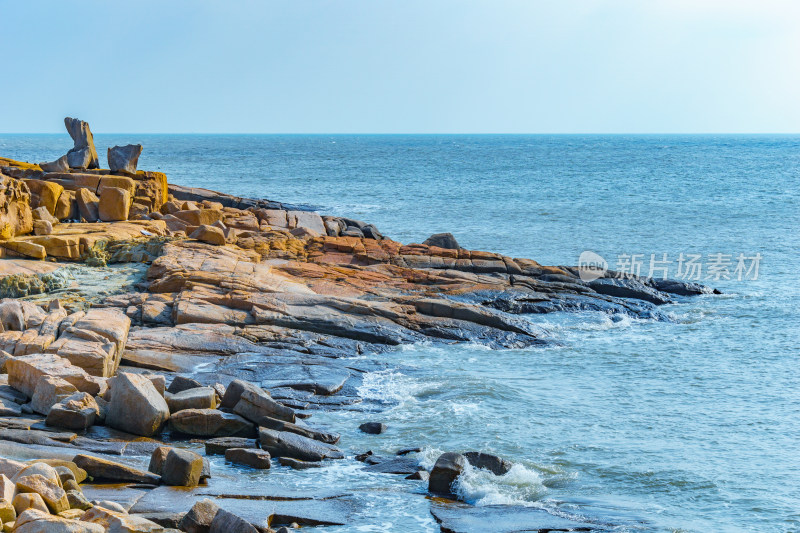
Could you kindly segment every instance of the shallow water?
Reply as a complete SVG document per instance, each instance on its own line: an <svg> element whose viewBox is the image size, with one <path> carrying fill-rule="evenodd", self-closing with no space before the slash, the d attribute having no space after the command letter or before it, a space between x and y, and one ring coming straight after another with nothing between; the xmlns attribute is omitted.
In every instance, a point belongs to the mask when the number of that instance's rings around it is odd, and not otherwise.
<svg viewBox="0 0 800 533"><path fill-rule="evenodd" d="M529 318L547 327L558 346L494 352L477 346L410 346L382 356L398 369L367 375L360 394L385 405L381 414L345 411L314 414L315 421L335 426L348 450L390 453L404 446L423 445L422 459L430 464L440 450L483 450L514 460L519 466L501 478L472 470L461 483L462 496L475 504L522 503L558 508L575 516L599 517L635 531L800 531L800 391L798 373L798 278L794 262L800 249L800 136L193 136L95 135L99 147L136 141L146 145L139 167L166 171L171 182L313 206L323 212L373 221L385 234L404 242L420 242L433 232L452 231L464 247L497 251L550 264L576 264L583 249L598 252L613 266L619 254L645 254L677 260L680 253L763 255L758 281L709 280L726 294L685 300L667 307L675 322L616 320L600 315L542 315ZM366 502L351 531L437 531L421 486L400 477L359 472L351 463L341 462L325 469L301 473L301 487L347 486ZM68 135L0 136L0 155L25 160L53 160L71 147ZM388 422L390 430L381 436L361 435L356 426L370 417ZM284 476L278 468L265 476Z"/></svg>

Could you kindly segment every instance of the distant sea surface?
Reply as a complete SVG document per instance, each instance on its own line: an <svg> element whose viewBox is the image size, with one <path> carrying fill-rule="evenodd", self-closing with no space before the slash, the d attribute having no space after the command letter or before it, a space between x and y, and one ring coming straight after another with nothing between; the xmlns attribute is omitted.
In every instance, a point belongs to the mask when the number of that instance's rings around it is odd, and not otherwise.
<svg viewBox="0 0 800 533"><path fill-rule="evenodd" d="M364 436L355 429L368 415L349 411L315 414L314 419L336 425L350 449L390 453L403 446L423 445L422 459L430 465L440 451L483 450L513 460L518 465L503 477L470 470L459 487L462 497L477 505L504 503L543 506L568 515L622 524L621 531L759 532L800 530L800 136L300 135L99 135L95 136L104 166L106 146L136 142L145 146L139 167L166 172L170 182L309 206L324 213L371 221L387 236L403 242L420 242L433 233L451 231L463 247L534 259L545 264L577 264L580 252L590 249L604 257L612 268L636 253L646 275L653 255L675 278L680 254L702 256L703 282L720 288L725 295L694 298L664 307L674 322L638 321L588 313L529 317L549 330L553 347L495 351L468 345L407 347L385 355L388 370L367 375L360 394L387 407L378 417L390 426L382 437ZM409 481L378 474L366 474L344 465L295 474L301 487L341 487L366 495L359 522L340 531L438 531L421 485L409 496ZM30 161L53 160L72 147L68 135L0 135L0 155ZM737 256L760 257L758 279L737 280L734 273ZM711 257L721 253L731 279L708 279Z"/></svg>

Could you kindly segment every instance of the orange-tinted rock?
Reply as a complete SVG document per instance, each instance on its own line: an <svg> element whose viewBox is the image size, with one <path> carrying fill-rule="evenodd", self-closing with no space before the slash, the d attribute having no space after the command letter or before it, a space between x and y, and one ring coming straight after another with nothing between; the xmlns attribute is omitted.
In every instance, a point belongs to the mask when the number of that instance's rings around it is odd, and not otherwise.
<svg viewBox="0 0 800 533"><path fill-rule="evenodd" d="M121 188L111 187L102 188L100 195L98 209L99 219L106 222L127 220L130 207L130 191Z"/></svg>

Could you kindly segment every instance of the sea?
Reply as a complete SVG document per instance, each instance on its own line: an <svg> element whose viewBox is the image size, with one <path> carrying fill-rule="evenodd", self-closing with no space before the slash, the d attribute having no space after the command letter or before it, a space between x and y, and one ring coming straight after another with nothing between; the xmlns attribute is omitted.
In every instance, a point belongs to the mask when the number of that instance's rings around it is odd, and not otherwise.
<svg viewBox="0 0 800 533"><path fill-rule="evenodd" d="M614 524L617 531L690 532L800 532L800 264L800 135L188 135L96 134L100 154L114 144L143 143L139 168L164 171L171 183L208 188L248 197L266 198L374 223L384 235L404 243L421 242L433 233L452 232L462 247L533 259L548 265L576 265L584 251L602 256L610 269L703 282L723 293L682 299L661 308L671 320L641 320L588 312L527 316L546 330L550 345L518 350L494 350L475 345L416 344L379 355L386 367L365 376L358 393L380 411L339 410L314 414L314 420L340 431L347 450L390 454L402 447L421 446L418 458L429 467L442 451L483 450L516 463L504 477L470 468L457 484L460 497L475 506L520 505L545 508L557 514ZM365 474L355 461L342 461L318 470L288 473L276 468L249 481L262 484L284 477L301 489L338 487L357 495L361 503L349 526L318 528L323 531L438 531L423 484L387 474ZM0 155L33 162L56 159L72 146L67 134L50 135L0 135ZM389 430L381 436L363 435L356 427L367 419L386 422Z"/></svg>

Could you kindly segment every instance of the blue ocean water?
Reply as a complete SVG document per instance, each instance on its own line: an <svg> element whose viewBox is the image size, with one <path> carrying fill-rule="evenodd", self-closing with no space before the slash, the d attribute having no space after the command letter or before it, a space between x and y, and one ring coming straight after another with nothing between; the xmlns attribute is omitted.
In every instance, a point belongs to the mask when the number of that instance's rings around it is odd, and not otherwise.
<svg viewBox="0 0 800 533"><path fill-rule="evenodd" d="M501 479L473 470L462 480L461 495L475 504L514 503L544 506L577 516L600 517L635 531L800 531L800 377L798 373L800 307L796 260L800 249L800 136L715 136L298 135L95 135L99 147L140 141L145 147L139 167L166 171L171 182L311 206L321 212L368 220L397 241L418 243L434 232L451 231L464 247L532 258L546 264L576 264L582 250L599 252L613 268L622 256L640 255L645 275L652 255L669 260L670 276L677 275L679 255L701 254L707 276L710 255L730 256L729 273L733 274L737 256L760 257L758 279L705 279L725 294L696 298L666 307L674 322L612 320L604 315L544 315L530 318L547 327L558 346L493 352L477 346L412 346L384 356L396 369L367 376L362 395L386 402L389 431L379 437L361 435L356 429L365 414L346 411L314 415L344 431L342 440L356 450L393 451L402 446L423 445L422 459L430 463L439 451L478 449L513 459L519 465ZM360 531L437 531L421 487L410 497L407 482L338 465L299 478L310 487L339 484L370 496L356 528ZM72 145L67 135L2 135L0 155L29 161L54 160Z"/></svg>

